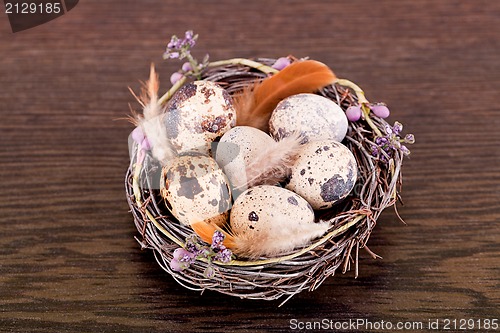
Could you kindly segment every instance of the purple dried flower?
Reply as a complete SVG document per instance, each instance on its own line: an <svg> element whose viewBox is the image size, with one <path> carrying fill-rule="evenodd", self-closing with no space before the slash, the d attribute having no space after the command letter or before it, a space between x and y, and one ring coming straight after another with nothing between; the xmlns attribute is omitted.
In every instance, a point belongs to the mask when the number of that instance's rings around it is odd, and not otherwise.
<svg viewBox="0 0 500 333"><path fill-rule="evenodd" d="M215 260L219 261L223 263L227 263L227 262L231 261L232 253L232 251L226 248L225 248L220 251L219 251L215 257Z"/></svg>
<svg viewBox="0 0 500 333"><path fill-rule="evenodd" d="M382 161L387 162L388 158L392 158L394 151L400 150L406 156L410 154L409 149L401 143L413 144L415 140L413 134L407 134L403 140L399 135L403 128L402 124L396 121L393 126L387 125L385 127L385 136L375 138L374 143L371 148L371 152L373 156L381 159Z"/></svg>
<svg viewBox="0 0 500 333"><path fill-rule="evenodd" d="M212 265L209 264L205 270L204 272L204 276L207 278L211 278L215 275L215 271Z"/></svg>
<svg viewBox="0 0 500 333"><path fill-rule="evenodd" d="M277 59L272 66L272 68L279 70L281 70L288 66L291 62L289 58L287 57L281 57Z"/></svg>
<svg viewBox="0 0 500 333"><path fill-rule="evenodd" d="M193 234L186 238L186 242L185 247L189 252L195 253L198 249L198 237L194 234Z"/></svg>
<svg viewBox="0 0 500 333"><path fill-rule="evenodd" d="M375 139L375 143L380 146L386 145L388 143L388 139L385 137L378 137Z"/></svg>
<svg viewBox="0 0 500 333"><path fill-rule="evenodd" d="M361 117L362 113L361 106L359 105L355 105L348 107L348 109L346 111L346 115L348 120L352 122L358 121Z"/></svg>
<svg viewBox="0 0 500 333"><path fill-rule="evenodd" d="M405 143L412 144L415 142L415 139L413 134L407 134L404 139Z"/></svg>
<svg viewBox="0 0 500 333"><path fill-rule="evenodd" d="M393 132L397 135L399 135L403 128L403 126L400 122L396 121L394 124L393 128Z"/></svg>
<svg viewBox="0 0 500 333"><path fill-rule="evenodd" d="M213 235L212 240L212 248L219 248L222 244L223 241L225 237L223 233L221 231L217 230L216 230Z"/></svg>
<svg viewBox="0 0 500 333"><path fill-rule="evenodd" d="M384 128L387 136L389 136L393 134L393 129L390 125L386 124Z"/></svg>
<svg viewBox="0 0 500 333"><path fill-rule="evenodd" d="M190 263L194 261L195 255L189 251L183 248L177 248L173 253L173 258L181 262L186 262Z"/></svg>

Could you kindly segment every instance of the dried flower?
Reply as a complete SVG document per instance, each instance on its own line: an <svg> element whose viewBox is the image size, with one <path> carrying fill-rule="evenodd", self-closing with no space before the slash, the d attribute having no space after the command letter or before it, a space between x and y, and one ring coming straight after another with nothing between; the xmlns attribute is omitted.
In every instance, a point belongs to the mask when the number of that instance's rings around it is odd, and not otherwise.
<svg viewBox="0 0 500 333"><path fill-rule="evenodd" d="M215 231L212 240L212 244L209 245L201 240L197 235L193 234L186 238L185 247L176 249L173 254L173 258L170 263L170 268L174 271L181 271L187 268L197 259L204 258L208 260L208 265L204 273L205 277L210 278L214 276L215 272L213 265L213 260L226 263L232 260L232 251L226 248L223 243L225 237L223 233L219 231Z"/></svg>
<svg viewBox="0 0 500 333"><path fill-rule="evenodd" d="M213 235L212 240L212 244L211 246L213 249L217 249L221 246L224 239L225 238L223 233L217 230L216 230Z"/></svg>
<svg viewBox="0 0 500 333"><path fill-rule="evenodd" d="M182 71L178 76L175 72L171 78L172 85L173 84L183 77L179 75L191 76L191 75L199 79L201 78L201 70L205 68L208 64L208 55L206 55L200 64L192 55L191 50L196 44L198 37L197 33L195 35L191 29L185 32L184 38L180 38L175 35L172 36L163 55L164 59L185 59L189 60L182 65Z"/></svg>
<svg viewBox="0 0 500 333"><path fill-rule="evenodd" d="M403 139L399 136L404 126L401 123L396 121L393 126L386 125L384 129L386 135L377 137L374 141L374 145L371 146L372 152L371 150L372 155L379 158L384 161L386 161L393 156L394 151L400 150L405 156L410 155L410 150L402 143L408 144L412 144L416 141L413 134L407 134Z"/></svg>
<svg viewBox="0 0 500 333"><path fill-rule="evenodd" d="M193 34L193 31L190 30L185 32L185 38L181 39L174 35L172 36L170 41L167 45L167 48L163 56L164 59L184 59L190 54L190 50L196 43L198 36Z"/></svg>

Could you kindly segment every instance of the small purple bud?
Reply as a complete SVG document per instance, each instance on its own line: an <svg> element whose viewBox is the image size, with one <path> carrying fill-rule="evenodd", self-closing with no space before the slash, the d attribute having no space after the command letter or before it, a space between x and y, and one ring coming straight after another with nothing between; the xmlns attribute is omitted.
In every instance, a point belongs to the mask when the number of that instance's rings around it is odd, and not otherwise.
<svg viewBox="0 0 500 333"><path fill-rule="evenodd" d="M231 259L232 253L229 249L225 248L218 252L217 255L215 257L216 260L222 262L222 263L226 263L230 261Z"/></svg>
<svg viewBox="0 0 500 333"><path fill-rule="evenodd" d="M141 127L139 126L138 126L132 131L131 135L133 140L137 143L141 143L144 139L145 137Z"/></svg>
<svg viewBox="0 0 500 333"><path fill-rule="evenodd" d="M375 105L370 105L370 108L375 115L381 118L387 118L390 114L390 112L386 105L382 104L373 104Z"/></svg>
<svg viewBox="0 0 500 333"><path fill-rule="evenodd" d="M170 262L170 268L174 271L179 272L186 268L185 266L186 265L181 262L175 259L172 259Z"/></svg>
<svg viewBox="0 0 500 333"><path fill-rule="evenodd" d="M175 47L176 45L175 41L173 39L167 44L167 48L171 49Z"/></svg>
<svg viewBox="0 0 500 333"><path fill-rule="evenodd" d="M346 115L348 120L352 122L358 121L361 117L362 113L361 106L359 105L355 105L348 107L348 109L346 111Z"/></svg>
<svg viewBox="0 0 500 333"><path fill-rule="evenodd" d="M192 253L183 248L177 248L173 253L173 258L178 261L185 261L189 262L194 256Z"/></svg>
<svg viewBox="0 0 500 333"><path fill-rule="evenodd" d="M415 139L413 134L407 134L404 139L405 142L411 144L415 143Z"/></svg>
<svg viewBox="0 0 500 333"><path fill-rule="evenodd" d="M166 52L166 57L171 59L175 59L179 58L180 54L179 52L168 52L167 54Z"/></svg>
<svg viewBox="0 0 500 333"><path fill-rule="evenodd" d="M144 138L141 143L141 148L146 151L152 150L151 149L151 144L149 140L147 139L149 138Z"/></svg>
<svg viewBox="0 0 500 333"><path fill-rule="evenodd" d="M385 131L387 135L391 135L393 132L393 130L391 126L389 125L385 125Z"/></svg>
<svg viewBox="0 0 500 333"><path fill-rule="evenodd" d="M221 231L217 230L216 230L213 235L212 240L212 247L217 247L222 244L223 241L225 237L223 233Z"/></svg>
<svg viewBox="0 0 500 333"><path fill-rule="evenodd" d="M403 125L399 122L396 121L394 124L393 128L393 132L397 135L399 135L399 134L402 130L403 129Z"/></svg>
<svg viewBox="0 0 500 333"><path fill-rule="evenodd" d="M185 76L182 73L176 72L172 74L170 78L170 81L173 85L183 78Z"/></svg>
<svg viewBox="0 0 500 333"><path fill-rule="evenodd" d="M185 37L188 41L189 40L193 38L193 31L191 30L189 30L185 32Z"/></svg>
<svg viewBox="0 0 500 333"><path fill-rule="evenodd" d="M192 70L192 67L190 63L189 62L185 62L182 66L182 71L187 72Z"/></svg>
<svg viewBox="0 0 500 333"><path fill-rule="evenodd" d="M215 274L215 272L214 268L210 265L205 269L204 274L204 276L208 278L212 278Z"/></svg>
<svg viewBox="0 0 500 333"><path fill-rule="evenodd" d="M388 139L384 137L378 137L375 139L375 143L380 146L384 145L388 143Z"/></svg>
<svg viewBox="0 0 500 333"><path fill-rule="evenodd" d="M291 60L286 57L279 57L272 66L272 68L279 70L281 70L288 66L291 62L289 61Z"/></svg>

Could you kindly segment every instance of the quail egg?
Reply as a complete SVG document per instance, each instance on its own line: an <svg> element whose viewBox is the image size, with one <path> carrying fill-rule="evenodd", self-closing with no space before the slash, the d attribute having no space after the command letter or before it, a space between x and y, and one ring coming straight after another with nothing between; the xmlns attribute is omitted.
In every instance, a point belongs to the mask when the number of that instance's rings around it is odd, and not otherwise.
<svg viewBox="0 0 500 333"><path fill-rule="evenodd" d="M260 185L251 188L242 193L235 202L231 211L230 220L231 230L234 235L237 251L240 255L252 257L261 256L272 256L284 253L297 247L308 244L311 240L324 234L329 226L328 222L314 223L314 213L308 202L293 192L281 187L269 185Z"/></svg>
<svg viewBox="0 0 500 333"><path fill-rule="evenodd" d="M348 148L339 142L332 140L323 140L310 142L302 146L298 153L298 157L292 167L291 174L287 188L298 194L309 202L314 209L326 209L331 207L344 198L350 193L354 186L357 178L357 164L354 156Z"/></svg>
<svg viewBox="0 0 500 333"><path fill-rule="evenodd" d="M281 101L274 110L269 121L270 134L276 139L288 136L294 132L300 132L303 137L303 143L316 140L332 139L341 142L347 133L348 121L344 112L336 103L329 99L315 94L303 93L290 96Z"/></svg>
<svg viewBox="0 0 500 333"><path fill-rule="evenodd" d="M192 223L202 221L212 222L220 226L226 222L229 215L229 211L231 202L231 195L227 178L217 164L215 160L208 156L196 153L190 153L190 154L179 156L163 167L161 175L160 192L165 201L165 203L175 218L185 225L189 225Z"/></svg>
<svg viewBox="0 0 500 333"><path fill-rule="evenodd" d="M209 154L211 151L211 143L217 138L223 135L226 131L235 126L236 122L236 113L233 106L231 97L224 89L214 82L200 80L185 84L174 95L167 105L163 120L167 136L174 149L180 154L187 152L194 151Z"/></svg>
<svg viewBox="0 0 500 333"><path fill-rule="evenodd" d="M217 146L215 159L223 169L224 172L233 186L237 187L241 184L246 183L246 168L258 155L261 152L271 145L276 143L268 134L256 128L247 126L236 126L225 133L220 140Z"/></svg>

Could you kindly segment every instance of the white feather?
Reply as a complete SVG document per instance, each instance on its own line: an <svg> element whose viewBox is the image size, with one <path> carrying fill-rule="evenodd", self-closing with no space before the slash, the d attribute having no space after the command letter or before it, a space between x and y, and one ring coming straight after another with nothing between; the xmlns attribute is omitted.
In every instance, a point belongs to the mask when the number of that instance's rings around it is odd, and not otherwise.
<svg viewBox="0 0 500 333"><path fill-rule="evenodd" d="M149 80L143 84L142 92L140 97L136 97L143 107L143 115L137 117L137 122L140 127L147 138L150 144L153 157L160 161L163 166L176 155L176 153L169 140L166 131L163 120L165 112L165 108L160 105L158 97L159 83L159 78L156 72L153 64L151 64Z"/></svg>
<svg viewBox="0 0 500 333"><path fill-rule="evenodd" d="M300 133L295 133L278 141L273 144L269 145L258 154L251 163L246 166L246 178L240 178L233 186L240 191L257 185L266 184L273 185L285 179L288 175L291 167L296 159L296 155L301 144L302 137Z"/></svg>
<svg viewBox="0 0 500 333"><path fill-rule="evenodd" d="M234 243L234 252L241 256L250 258L267 257L275 257L286 253L298 247L308 244L313 240L325 234L330 225L328 222L308 223L298 224L290 223L293 221L276 219L273 223L272 230L263 230L257 234L244 233L240 235L233 235Z"/></svg>

